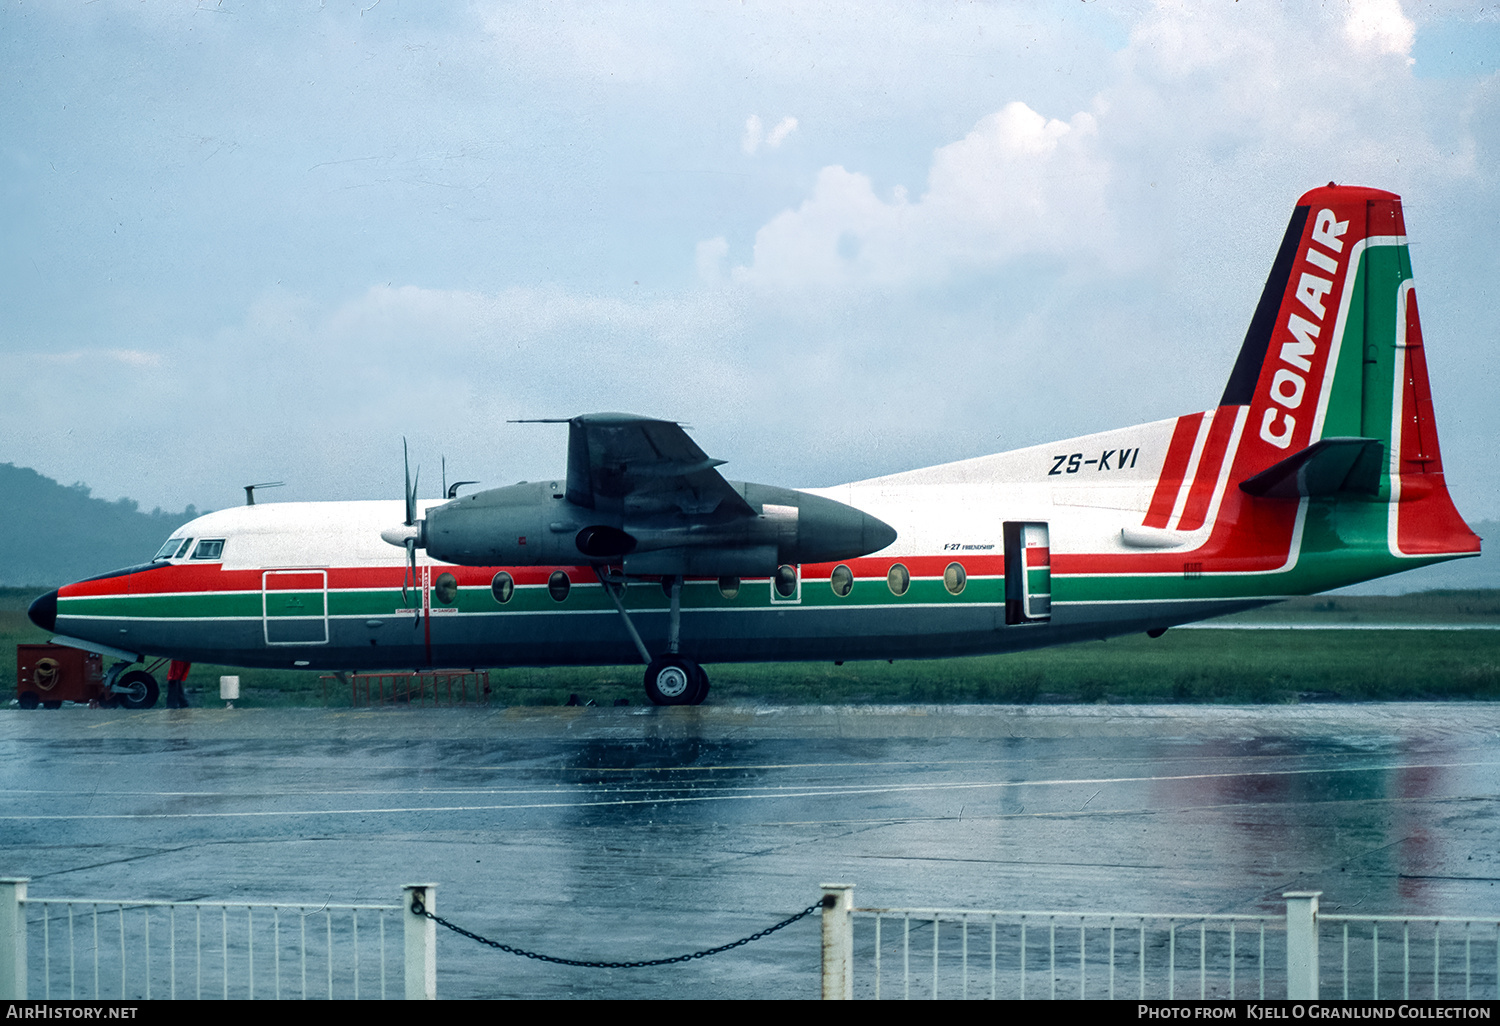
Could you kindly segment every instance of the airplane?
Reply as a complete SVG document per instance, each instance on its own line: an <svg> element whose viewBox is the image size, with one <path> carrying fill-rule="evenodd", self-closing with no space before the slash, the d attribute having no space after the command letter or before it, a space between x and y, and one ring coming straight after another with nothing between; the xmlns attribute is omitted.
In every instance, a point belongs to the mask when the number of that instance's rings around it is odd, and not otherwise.
<svg viewBox="0 0 1500 1026"><path fill-rule="evenodd" d="M109 692L129 708L152 705L160 692L149 673L122 671L151 657L176 659L168 702L182 705L181 680L191 662L333 671L645 663L644 690L656 705L700 704L709 692L703 662L910 659L1004 652L1169 628L1480 552L1480 541L1457 512L1445 484L1400 198L1386 191L1330 184L1299 197L1218 406L1175 418L831 487L801 490L727 480L677 422L617 413L568 418L567 471L558 478L420 501L408 482L404 501L254 503L203 515L175 531L150 563L63 586L34 602L29 616L58 642L120 659L109 671Z"/></svg>

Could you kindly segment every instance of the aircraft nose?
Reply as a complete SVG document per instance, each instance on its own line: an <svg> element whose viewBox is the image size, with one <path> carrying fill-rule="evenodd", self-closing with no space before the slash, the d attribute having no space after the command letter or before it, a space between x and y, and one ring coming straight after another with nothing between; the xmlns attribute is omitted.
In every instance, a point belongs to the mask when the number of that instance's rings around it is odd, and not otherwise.
<svg viewBox="0 0 1500 1026"><path fill-rule="evenodd" d="M58 591L54 590L37 598L30 606L28 610L28 616L38 627L50 632L55 630L57 610Z"/></svg>

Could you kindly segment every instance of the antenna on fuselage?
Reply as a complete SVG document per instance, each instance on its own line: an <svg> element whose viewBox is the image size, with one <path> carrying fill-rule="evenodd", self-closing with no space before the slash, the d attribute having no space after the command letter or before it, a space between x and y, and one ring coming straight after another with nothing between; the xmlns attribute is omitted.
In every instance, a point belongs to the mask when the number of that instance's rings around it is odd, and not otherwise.
<svg viewBox="0 0 1500 1026"><path fill-rule="evenodd" d="M246 505L251 506L255 505L255 500L254 491L258 488L268 488L284 486L284 482L265 482L243 486L246 493Z"/></svg>
<svg viewBox="0 0 1500 1026"><path fill-rule="evenodd" d="M445 455L442 460L443 494L449 500L456 498L458 490L462 485L481 483L473 480L458 481L449 486L446 481L446 461Z"/></svg>

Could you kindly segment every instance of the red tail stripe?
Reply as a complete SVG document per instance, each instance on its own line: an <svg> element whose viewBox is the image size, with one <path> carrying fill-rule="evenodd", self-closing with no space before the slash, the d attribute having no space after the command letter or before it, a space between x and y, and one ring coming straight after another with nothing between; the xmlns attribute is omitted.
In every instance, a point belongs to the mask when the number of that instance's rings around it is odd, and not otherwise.
<svg viewBox="0 0 1500 1026"><path fill-rule="evenodd" d="M1176 424L1154 495L1144 521L1144 527L1165 528L1169 521L1204 413L1181 416Z"/></svg>
<svg viewBox="0 0 1500 1026"><path fill-rule="evenodd" d="M1216 413L1197 468L1195 479L1178 526L1181 531L1194 531L1203 524L1217 484L1220 471L1236 417L1234 408L1223 407Z"/></svg>

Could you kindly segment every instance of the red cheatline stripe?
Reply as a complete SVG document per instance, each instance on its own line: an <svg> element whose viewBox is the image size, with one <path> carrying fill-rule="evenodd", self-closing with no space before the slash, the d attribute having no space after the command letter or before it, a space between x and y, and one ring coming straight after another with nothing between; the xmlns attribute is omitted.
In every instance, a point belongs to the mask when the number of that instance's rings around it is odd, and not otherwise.
<svg viewBox="0 0 1500 1026"><path fill-rule="evenodd" d="M270 591L320 589L323 571L221 570L217 565L164 565L140 574L65 585L60 596L67 598L157 594L259 592L266 586ZM941 578L950 562L959 562L970 577L1004 576L1004 559L997 543L993 552L901 557L858 558L843 561L859 580L884 580L893 564L901 563L913 578ZM500 567L435 566L431 567L434 582L443 573L452 573L461 587L489 587L495 574L503 570L519 585L545 585L554 571L562 569L576 586L598 583L591 568L584 566ZM326 570L328 590L385 588L400 589L408 580L405 566L383 567L331 567ZM801 571L804 580L827 580L838 563L802 564ZM765 581L766 577L744 578L744 582ZM714 580L695 576L689 580Z"/></svg>
<svg viewBox="0 0 1500 1026"><path fill-rule="evenodd" d="M1226 449L1236 418L1237 408L1224 407L1217 411L1197 467L1195 479L1177 529L1183 531L1195 530L1203 524L1216 486Z"/></svg>
<svg viewBox="0 0 1500 1026"><path fill-rule="evenodd" d="M1050 566L1050 548L1040 547L1033 547L1025 549L1026 565L1030 567Z"/></svg>
<svg viewBox="0 0 1500 1026"><path fill-rule="evenodd" d="M1204 413L1180 417L1177 422L1152 501L1142 525L1149 527L1166 528L1175 503Z"/></svg>

